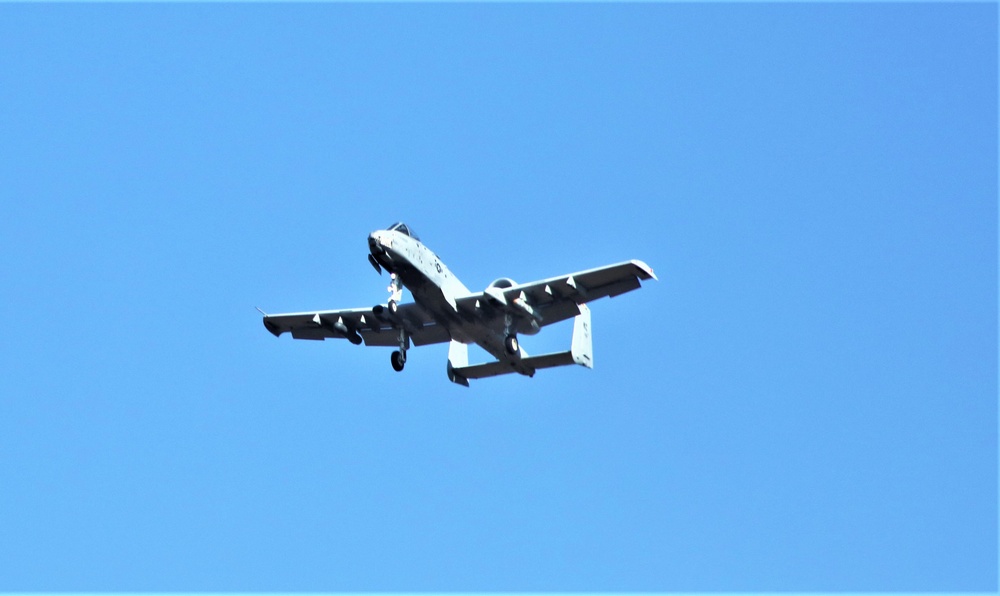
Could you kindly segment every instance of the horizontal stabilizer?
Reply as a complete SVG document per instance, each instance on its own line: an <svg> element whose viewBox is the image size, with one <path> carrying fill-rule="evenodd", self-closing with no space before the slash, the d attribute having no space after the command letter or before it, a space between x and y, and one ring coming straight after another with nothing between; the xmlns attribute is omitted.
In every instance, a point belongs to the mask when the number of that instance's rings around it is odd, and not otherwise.
<svg viewBox="0 0 1000 596"><path fill-rule="evenodd" d="M456 374L467 379L476 379L485 378L518 372L512 362L495 361L453 369ZM525 358L519 361L522 366L533 371L538 369L549 368L574 364L574 360L571 351L566 351Z"/></svg>
<svg viewBox="0 0 1000 596"><path fill-rule="evenodd" d="M485 378L518 372L532 376L536 370L576 364L589 368L593 368L591 325L591 313L586 305L580 304L580 314L575 317L571 349L568 351L525 357L517 361L494 361L480 364L468 365L467 345L453 341L449 351L448 374L453 382L468 386L468 380Z"/></svg>

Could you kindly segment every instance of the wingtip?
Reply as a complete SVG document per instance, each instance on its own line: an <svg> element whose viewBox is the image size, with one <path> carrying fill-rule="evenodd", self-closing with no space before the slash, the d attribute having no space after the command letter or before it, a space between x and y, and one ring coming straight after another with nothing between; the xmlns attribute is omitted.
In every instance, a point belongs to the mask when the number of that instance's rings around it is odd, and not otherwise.
<svg viewBox="0 0 1000 596"><path fill-rule="evenodd" d="M639 260L633 260L630 262L647 275L646 279L650 278L654 280L658 281L658 278L651 267L643 261Z"/></svg>
<svg viewBox="0 0 1000 596"><path fill-rule="evenodd" d="M276 325L273 322L269 321L267 315L263 319L263 324L270 333L276 337L280 337L283 331Z"/></svg>

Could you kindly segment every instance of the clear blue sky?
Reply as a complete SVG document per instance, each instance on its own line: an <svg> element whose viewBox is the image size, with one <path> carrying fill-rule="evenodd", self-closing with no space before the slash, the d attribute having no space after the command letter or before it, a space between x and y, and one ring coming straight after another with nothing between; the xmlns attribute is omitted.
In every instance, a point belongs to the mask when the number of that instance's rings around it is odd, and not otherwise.
<svg viewBox="0 0 1000 596"><path fill-rule="evenodd" d="M0 7L0 301L5 315L0 350L0 590L997 590L997 4L483 5L4 5ZM472 289L503 275L525 281L633 258L645 259L661 277L637 292L593 304L596 369L569 368L457 387L445 379L446 345L414 350L402 374L391 371L387 349L273 338L252 307L273 312L367 306L386 300L385 283L366 262L367 233L404 219ZM560 326L523 342L536 352L566 345L570 329Z"/></svg>

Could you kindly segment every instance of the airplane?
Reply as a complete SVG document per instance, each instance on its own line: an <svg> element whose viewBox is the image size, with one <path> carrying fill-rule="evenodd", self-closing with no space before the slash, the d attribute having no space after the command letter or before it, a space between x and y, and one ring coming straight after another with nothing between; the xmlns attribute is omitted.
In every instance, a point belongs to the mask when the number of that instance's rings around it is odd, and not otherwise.
<svg viewBox="0 0 1000 596"><path fill-rule="evenodd" d="M532 377L538 369L575 364L593 368L591 313L586 303L604 297L613 297L641 287L641 280L657 279L652 269L642 261L634 260L519 285L510 278L498 278L481 292L470 291L405 223L398 222L383 230L370 233L368 261L381 276L383 269L390 274L388 303L368 308L312 311L269 315L262 311L264 328L277 337L288 331L294 339L322 340L341 337L356 345L396 347L390 359L393 370L403 371L411 343L416 346L450 342L447 369L449 381L469 387L469 380L514 373ZM544 326L575 318L570 350L531 357L519 344L518 334L535 335ZM473 365L468 364L468 344L477 344L497 360ZM415 301L401 304L403 286L408 289Z"/></svg>

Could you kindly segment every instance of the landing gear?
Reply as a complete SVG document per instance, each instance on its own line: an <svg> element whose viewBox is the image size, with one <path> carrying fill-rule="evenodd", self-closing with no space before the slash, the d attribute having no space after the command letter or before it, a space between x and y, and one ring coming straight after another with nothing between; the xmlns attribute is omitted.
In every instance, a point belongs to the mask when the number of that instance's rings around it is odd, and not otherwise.
<svg viewBox="0 0 1000 596"><path fill-rule="evenodd" d="M390 276L391 280L387 290L390 293L389 302L390 311L395 312L394 303L398 303L402 297L402 285L397 273L391 273Z"/></svg>
<svg viewBox="0 0 1000 596"><path fill-rule="evenodd" d="M398 372L402 371L405 365L406 359L406 353L409 346L409 336L404 329L399 329L399 350L395 351L391 354L391 363L394 370ZM390 301L390 306L394 303Z"/></svg>
<svg viewBox="0 0 1000 596"><path fill-rule="evenodd" d="M519 353L519 344L516 336L511 335L507 335L504 340L504 344L506 352L510 355L515 356Z"/></svg>
<svg viewBox="0 0 1000 596"><path fill-rule="evenodd" d="M398 372L402 371L405 365L406 358L405 351L394 351L391 355L391 363L394 370Z"/></svg>
<svg viewBox="0 0 1000 596"><path fill-rule="evenodd" d="M509 313L505 313L504 322L504 347L508 355L518 357L520 353L518 340L514 332L514 323L513 316Z"/></svg>

